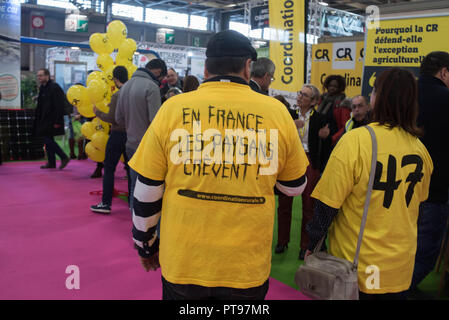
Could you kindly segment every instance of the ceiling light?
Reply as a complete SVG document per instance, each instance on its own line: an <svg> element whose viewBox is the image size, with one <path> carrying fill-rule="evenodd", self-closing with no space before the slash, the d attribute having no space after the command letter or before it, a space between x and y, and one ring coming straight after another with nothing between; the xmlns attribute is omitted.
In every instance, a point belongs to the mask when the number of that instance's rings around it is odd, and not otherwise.
<svg viewBox="0 0 449 320"><path fill-rule="evenodd" d="M317 4L324 6L328 6L328 3L324 2L320 2Z"/></svg>

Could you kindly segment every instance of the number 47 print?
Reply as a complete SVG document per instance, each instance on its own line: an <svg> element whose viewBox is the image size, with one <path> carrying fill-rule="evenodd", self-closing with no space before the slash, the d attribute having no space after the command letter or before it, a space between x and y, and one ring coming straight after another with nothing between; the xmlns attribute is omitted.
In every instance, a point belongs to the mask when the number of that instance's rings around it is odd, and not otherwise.
<svg viewBox="0 0 449 320"><path fill-rule="evenodd" d="M397 161L393 155L389 155L388 161L386 182L382 182L380 181L383 169L383 164L378 161L376 165L375 179L373 186L373 190L381 190L385 191L384 197L383 206L388 209L392 202L395 190L397 190L402 180L396 181ZM413 196L415 185L422 180L423 175L422 171L423 167L423 160L417 155L407 155L402 158L401 167L402 168L409 165L415 164L416 166L415 170L409 174L406 180L409 184L405 198L407 207L408 207Z"/></svg>

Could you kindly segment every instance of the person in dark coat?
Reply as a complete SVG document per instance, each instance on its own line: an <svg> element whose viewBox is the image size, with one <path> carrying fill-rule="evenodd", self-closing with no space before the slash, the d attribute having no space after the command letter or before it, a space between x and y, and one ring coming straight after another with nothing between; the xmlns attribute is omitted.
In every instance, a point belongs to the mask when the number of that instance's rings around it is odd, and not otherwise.
<svg viewBox="0 0 449 320"><path fill-rule="evenodd" d="M275 65L270 59L263 57L257 59L257 61L252 62L251 67L251 78L249 84L252 90L260 93L265 95L269 95L269 88L274 78L275 69Z"/></svg>
<svg viewBox="0 0 449 320"><path fill-rule="evenodd" d="M345 93L346 86L345 79L340 75L329 75L325 80L323 86L324 93L321 97L321 101L318 103L317 112L325 115L327 119L328 125L325 131L326 134L332 136L332 141L334 146L338 139L336 135L340 129L344 127L346 123L350 118L351 111L350 106L346 106L341 104L346 97Z"/></svg>
<svg viewBox="0 0 449 320"><path fill-rule="evenodd" d="M161 101L162 103L166 101L167 99L166 95L170 89L175 87L181 90L182 90L183 86L183 81L180 79L178 74L175 69L171 68L170 67L167 71L166 82L162 88L161 89Z"/></svg>
<svg viewBox="0 0 449 320"><path fill-rule="evenodd" d="M449 118L449 52L436 51L428 54L421 64L418 85L418 101L419 107L418 126L424 129L424 135L420 138L431 156L434 166L434 170L431 177L428 199L420 205L418 221L417 236L418 241L413 276L409 294L411 299L426 299L431 298L421 292L418 286L427 275L434 269L447 228L449 213L448 201L449 183L449 136L447 128L447 122Z"/></svg>
<svg viewBox="0 0 449 320"><path fill-rule="evenodd" d="M35 113L35 117L33 129L34 136L43 137L48 160L46 164L40 167L41 169L56 168L56 160L55 153L61 158L61 164L59 169L63 169L67 165L70 160L69 158L54 140L54 136L63 135L65 134L64 125L64 107L66 104L66 98L64 93L58 84L50 79L50 74L48 69L40 69L37 73L37 78L40 85L37 106Z"/></svg>

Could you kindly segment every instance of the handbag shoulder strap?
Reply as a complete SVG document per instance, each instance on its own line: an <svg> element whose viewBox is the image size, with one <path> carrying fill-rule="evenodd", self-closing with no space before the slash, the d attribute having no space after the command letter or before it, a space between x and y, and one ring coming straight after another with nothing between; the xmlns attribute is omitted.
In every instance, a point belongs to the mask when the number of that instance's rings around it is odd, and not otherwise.
<svg viewBox="0 0 449 320"><path fill-rule="evenodd" d="M358 240L357 245L356 252L353 264L355 270L357 269L358 263L359 254L361 246L363 235L364 230L367 218L367 215L369 207L375 174L377 158L377 140L373 129L368 126L364 126L369 132L371 137L372 145L372 156L370 174L364 208ZM322 245L327 235L321 238L316 246L312 252L315 253L321 250Z"/></svg>
<svg viewBox="0 0 449 320"><path fill-rule="evenodd" d="M378 149L376 136L373 129L368 126L364 126L369 132L371 137L372 143L372 154L370 174L365 202L364 208L358 240L357 245L354 261L353 265L355 270L357 270L359 255L363 236L364 230L366 224L367 216L368 211L372 192L377 160L377 151Z"/></svg>

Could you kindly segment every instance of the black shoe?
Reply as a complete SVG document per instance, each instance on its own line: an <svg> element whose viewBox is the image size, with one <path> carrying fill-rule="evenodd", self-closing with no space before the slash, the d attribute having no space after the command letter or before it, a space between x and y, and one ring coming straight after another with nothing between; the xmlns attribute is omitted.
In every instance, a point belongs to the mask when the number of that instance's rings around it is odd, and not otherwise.
<svg viewBox="0 0 449 320"><path fill-rule="evenodd" d="M63 159L61 160L61 164L59 168L61 170L65 168L70 161L70 159L68 158Z"/></svg>
<svg viewBox="0 0 449 320"><path fill-rule="evenodd" d="M49 169L56 168L56 167L55 165L51 165L48 163L47 163L39 168L44 169Z"/></svg>
<svg viewBox="0 0 449 320"><path fill-rule="evenodd" d="M299 255L299 260L304 260L306 252L306 250L302 249L301 248Z"/></svg>
<svg viewBox="0 0 449 320"><path fill-rule="evenodd" d="M93 212L105 214L110 214L111 210L111 209L110 205L104 204L101 202L98 204L90 207Z"/></svg>
<svg viewBox="0 0 449 320"><path fill-rule="evenodd" d="M101 167L97 167L93 174L92 174L90 178L101 178L102 176L102 169Z"/></svg>
<svg viewBox="0 0 449 320"><path fill-rule="evenodd" d="M74 154L70 154L70 159L73 159L71 160L76 159L77 159L77 156Z"/></svg>
<svg viewBox="0 0 449 320"><path fill-rule="evenodd" d="M283 245L277 244L275 248L275 253L278 254L282 253L284 252L287 247L288 249L288 245Z"/></svg>

